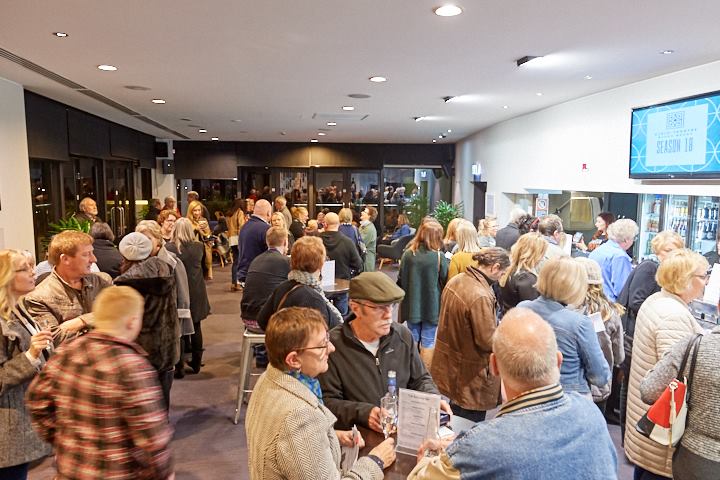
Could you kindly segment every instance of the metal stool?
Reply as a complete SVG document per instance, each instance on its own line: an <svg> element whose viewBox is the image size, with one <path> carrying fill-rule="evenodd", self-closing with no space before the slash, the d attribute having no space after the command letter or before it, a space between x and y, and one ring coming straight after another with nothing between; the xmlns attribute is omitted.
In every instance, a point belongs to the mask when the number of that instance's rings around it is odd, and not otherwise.
<svg viewBox="0 0 720 480"><path fill-rule="evenodd" d="M259 374L252 374L251 362L253 351L252 346L265 343L265 334L252 333L247 329L244 330L241 354L241 366L240 375L237 393L237 401L234 422L237 425L239 421L241 406L245 399L245 394L253 392L248 388L251 375L259 376Z"/></svg>

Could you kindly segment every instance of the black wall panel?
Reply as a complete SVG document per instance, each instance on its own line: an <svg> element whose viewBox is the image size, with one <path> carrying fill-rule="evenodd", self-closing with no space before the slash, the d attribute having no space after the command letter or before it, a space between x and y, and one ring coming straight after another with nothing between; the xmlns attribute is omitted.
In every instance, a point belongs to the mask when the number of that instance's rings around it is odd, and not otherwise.
<svg viewBox="0 0 720 480"><path fill-rule="evenodd" d="M111 158L110 145L110 125L107 121L78 110L68 109L68 128L69 150L70 154L74 155L105 159Z"/></svg>
<svg viewBox="0 0 720 480"><path fill-rule="evenodd" d="M67 107L62 104L29 92L25 92L25 109L29 156L34 158L69 161Z"/></svg>

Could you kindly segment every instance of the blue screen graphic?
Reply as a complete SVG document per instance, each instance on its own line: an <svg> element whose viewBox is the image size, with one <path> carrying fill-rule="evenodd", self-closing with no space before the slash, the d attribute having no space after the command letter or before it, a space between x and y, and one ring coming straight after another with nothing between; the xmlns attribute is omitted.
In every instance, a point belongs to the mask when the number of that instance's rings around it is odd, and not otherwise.
<svg viewBox="0 0 720 480"><path fill-rule="evenodd" d="M720 113L718 109L720 105L720 91L709 94L675 101L659 105L633 109L632 119L629 174L631 178L692 178L697 177L720 178Z"/></svg>

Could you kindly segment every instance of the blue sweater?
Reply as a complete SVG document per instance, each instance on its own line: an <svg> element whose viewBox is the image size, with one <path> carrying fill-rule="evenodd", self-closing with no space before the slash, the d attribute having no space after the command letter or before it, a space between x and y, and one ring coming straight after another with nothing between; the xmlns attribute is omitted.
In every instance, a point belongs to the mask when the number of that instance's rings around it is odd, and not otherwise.
<svg viewBox="0 0 720 480"><path fill-rule="evenodd" d="M258 217L253 215L245 224L241 229L239 233L238 244L240 259L238 263L238 277L240 281L244 282L251 262L259 255L267 250L266 238L266 232L270 227L270 225Z"/></svg>

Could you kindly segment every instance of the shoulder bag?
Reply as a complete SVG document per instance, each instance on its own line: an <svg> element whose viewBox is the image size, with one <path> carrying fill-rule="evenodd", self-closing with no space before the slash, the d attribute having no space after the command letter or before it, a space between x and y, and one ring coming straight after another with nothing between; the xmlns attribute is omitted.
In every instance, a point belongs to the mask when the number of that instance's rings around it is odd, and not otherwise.
<svg viewBox="0 0 720 480"><path fill-rule="evenodd" d="M676 378L672 380L660 397L641 418L636 425L636 429L640 434L660 444L668 446L676 446L684 433L687 414L690 401L690 382L693 378L697 356L702 337L699 333L688 345ZM684 377L683 374L691 351L693 352L689 371L689 377ZM681 377L682 381L677 378Z"/></svg>

